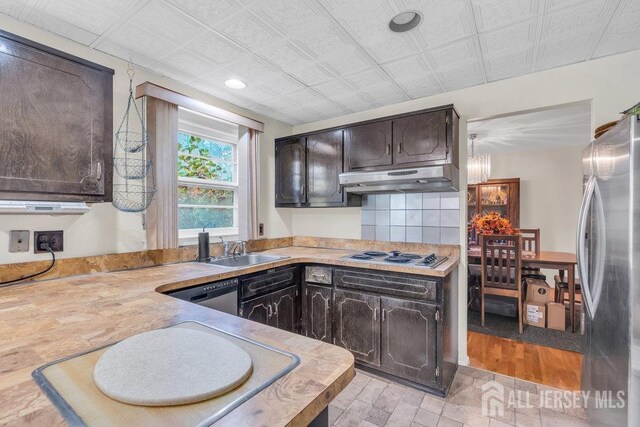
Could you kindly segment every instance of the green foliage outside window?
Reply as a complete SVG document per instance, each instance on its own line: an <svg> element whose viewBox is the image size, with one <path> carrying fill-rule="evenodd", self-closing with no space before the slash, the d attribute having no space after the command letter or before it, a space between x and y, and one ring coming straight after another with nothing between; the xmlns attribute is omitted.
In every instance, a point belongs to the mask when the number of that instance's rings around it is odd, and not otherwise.
<svg viewBox="0 0 640 427"><path fill-rule="evenodd" d="M179 137L178 173L179 177L228 182L233 182L233 166L230 162L233 158L233 148L229 145L216 142L180 132ZM180 185L178 189L178 205L202 205L227 206L231 208L217 208L179 207L179 229L212 228L233 227L234 190L230 190Z"/></svg>

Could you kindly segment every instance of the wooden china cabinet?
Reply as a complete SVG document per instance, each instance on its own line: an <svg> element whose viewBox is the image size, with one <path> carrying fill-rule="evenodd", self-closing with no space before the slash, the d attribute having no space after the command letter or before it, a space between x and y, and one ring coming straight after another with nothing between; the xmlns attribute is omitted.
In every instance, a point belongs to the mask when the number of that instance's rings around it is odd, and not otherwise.
<svg viewBox="0 0 640 427"><path fill-rule="evenodd" d="M511 178L507 179L494 179L480 184L468 186L467 202L468 206L468 223L477 214L483 215L492 212L497 212L511 221L513 227L519 228L520 214L520 178Z"/></svg>

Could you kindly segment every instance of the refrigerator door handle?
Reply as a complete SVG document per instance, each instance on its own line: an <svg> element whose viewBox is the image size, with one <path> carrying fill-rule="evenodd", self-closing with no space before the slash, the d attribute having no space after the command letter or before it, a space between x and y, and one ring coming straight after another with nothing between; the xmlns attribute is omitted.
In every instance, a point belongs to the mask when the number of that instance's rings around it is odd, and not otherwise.
<svg viewBox="0 0 640 427"><path fill-rule="evenodd" d="M593 198L592 197L595 216L593 222L596 226L597 234L596 246L593 250L595 256L594 259L593 276L590 283L590 287L591 306L592 314L595 314L598 306L604 281L606 239L605 232L605 217L602 197L597 183L594 179Z"/></svg>
<svg viewBox="0 0 640 427"><path fill-rule="evenodd" d="M577 257L578 271L580 275L582 286L582 296L588 313L593 317L593 312L591 294L589 287L588 268L586 264L585 253L585 236L587 217L587 213L591 204L595 186L596 177L592 176L588 180L582 200L578 223L577 234L577 243L576 247L577 253Z"/></svg>

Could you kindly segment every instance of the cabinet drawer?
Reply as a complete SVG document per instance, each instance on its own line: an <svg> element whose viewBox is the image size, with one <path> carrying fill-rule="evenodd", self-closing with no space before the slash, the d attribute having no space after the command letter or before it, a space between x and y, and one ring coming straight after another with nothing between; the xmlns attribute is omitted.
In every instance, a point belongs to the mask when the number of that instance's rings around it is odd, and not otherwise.
<svg viewBox="0 0 640 427"><path fill-rule="evenodd" d="M356 270L336 269L334 272L334 283L339 287L390 295L416 300L439 302L439 294L438 279L423 278L419 276L393 273L379 273L372 270L365 271L361 270Z"/></svg>
<svg viewBox="0 0 640 427"><path fill-rule="evenodd" d="M283 267L281 268L271 269L266 272L243 278L240 282L241 286L241 297L243 300L268 293L297 283L297 267Z"/></svg>
<svg viewBox="0 0 640 427"><path fill-rule="evenodd" d="M305 281L310 283L314 283L332 285L332 269L328 267L314 266L307 266L305 269Z"/></svg>

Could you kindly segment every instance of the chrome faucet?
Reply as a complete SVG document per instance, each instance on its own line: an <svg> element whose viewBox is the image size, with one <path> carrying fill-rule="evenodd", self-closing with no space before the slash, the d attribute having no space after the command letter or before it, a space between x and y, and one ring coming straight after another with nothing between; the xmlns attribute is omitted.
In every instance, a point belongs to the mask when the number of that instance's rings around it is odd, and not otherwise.
<svg viewBox="0 0 640 427"><path fill-rule="evenodd" d="M239 255L247 255L247 241L240 240L231 242L225 241L220 235L219 237L223 245L223 257L229 257L231 256L235 257Z"/></svg>
<svg viewBox="0 0 640 427"><path fill-rule="evenodd" d="M230 242L225 241L222 236L219 236L223 246L223 257L228 257L229 255L230 246Z"/></svg>

